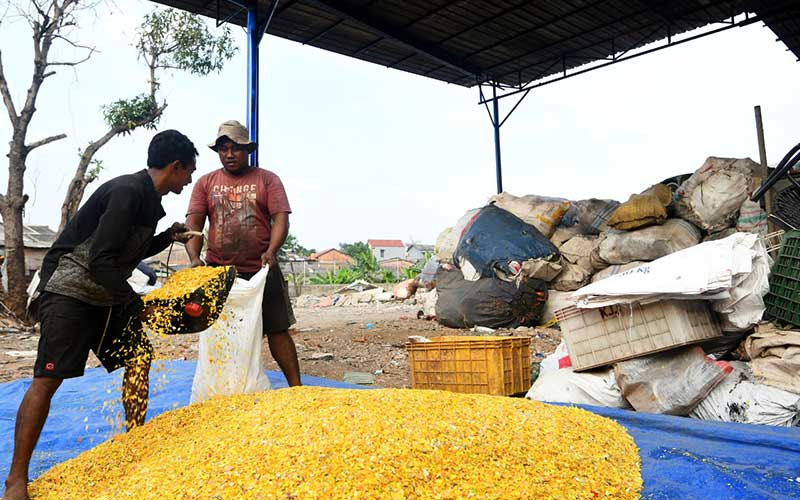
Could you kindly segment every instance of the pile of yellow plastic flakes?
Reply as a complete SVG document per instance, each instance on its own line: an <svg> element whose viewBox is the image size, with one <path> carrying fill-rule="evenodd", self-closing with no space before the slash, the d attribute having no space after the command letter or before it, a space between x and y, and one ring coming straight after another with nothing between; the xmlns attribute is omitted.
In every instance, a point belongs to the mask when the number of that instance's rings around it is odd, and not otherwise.
<svg viewBox="0 0 800 500"><path fill-rule="evenodd" d="M33 500L96 499L442 499L470 498L495 499L639 499L642 486L639 452L631 437L618 423L577 408L552 406L523 399L411 389L354 390L301 387L253 394L221 397L162 414L148 423L52 468L29 486Z"/></svg>
<svg viewBox="0 0 800 500"><path fill-rule="evenodd" d="M230 267L226 266L216 267L204 266L180 270L169 276L163 286L142 297L145 306L155 305L159 306L147 318L146 323L153 333L162 335L174 332L178 320L183 314L182 305L196 290L200 289L205 297L203 305L208 315L214 314L225 304L218 300L220 293L225 287L225 277Z"/></svg>

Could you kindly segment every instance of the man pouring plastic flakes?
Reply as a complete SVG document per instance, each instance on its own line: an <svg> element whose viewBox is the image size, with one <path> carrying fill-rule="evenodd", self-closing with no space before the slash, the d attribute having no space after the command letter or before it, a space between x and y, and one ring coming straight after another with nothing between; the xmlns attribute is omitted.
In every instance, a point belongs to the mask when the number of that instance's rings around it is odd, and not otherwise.
<svg viewBox="0 0 800 500"><path fill-rule="evenodd" d="M27 488L29 463L50 409L50 401L65 378L82 377L90 349L109 372L124 367L122 397L128 429L144 423L148 402L148 376L153 349L141 326L148 313L140 298L126 281L140 261L163 250L174 241L186 242L190 238L183 223L176 223L156 236L155 227L165 214L160 200L169 193L179 194L192 180L197 152L192 142L177 130L166 130L155 135L149 144L146 169L112 179L99 187L68 223L44 258L39 285L33 297L31 313L39 319L41 332L33 379L20 405L16 418L13 459L6 483L5 500L29 499Z"/></svg>

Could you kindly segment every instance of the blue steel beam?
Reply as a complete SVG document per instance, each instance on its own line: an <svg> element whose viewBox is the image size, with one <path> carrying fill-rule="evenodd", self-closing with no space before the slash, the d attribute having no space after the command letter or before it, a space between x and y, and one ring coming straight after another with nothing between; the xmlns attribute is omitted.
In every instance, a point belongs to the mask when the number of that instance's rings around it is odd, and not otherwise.
<svg viewBox="0 0 800 500"><path fill-rule="evenodd" d="M256 142L257 146L250 156L250 163L254 166L258 166L258 141L259 107L258 81L259 73L259 47L260 35L258 27L257 4L255 1L247 7L247 35L248 39L247 52L247 126L249 130L251 141Z"/></svg>
<svg viewBox="0 0 800 500"><path fill-rule="evenodd" d="M258 90L259 70L259 43L267 27L269 19L260 27L258 21L258 0L226 0L231 3L247 10L247 110L247 125L250 135L250 140L256 143L257 147L250 155L250 163L254 166L258 165L258 137L259 115L259 94ZM272 14L277 3L272 6Z"/></svg>

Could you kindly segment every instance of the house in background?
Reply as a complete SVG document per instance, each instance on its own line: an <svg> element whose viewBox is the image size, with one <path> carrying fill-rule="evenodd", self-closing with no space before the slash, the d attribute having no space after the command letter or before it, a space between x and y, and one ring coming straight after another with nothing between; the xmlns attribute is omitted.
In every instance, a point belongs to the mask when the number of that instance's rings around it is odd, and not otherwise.
<svg viewBox="0 0 800 500"><path fill-rule="evenodd" d="M371 239L366 242L375 257L379 261L396 258L403 259L405 256L405 246L401 240L386 240Z"/></svg>
<svg viewBox="0 0 800 500"><path fill-rule="evenodd" d="M41 267L43 259L57 237L57 233L47 226L39 225L23 225L23 240L26 270L26 276L30 277ZM0 251L5 257L4 225L0 222Z"/></svg>
<svg viewBox="0 0 800 500"><path fill-rule="evenodd" d="M350 267L355 263L353 258L334 248L331 248L323 251L314 253L309 256L308 260L315 264L315 268L319 270L335 270L344 267Z"/></svg>
<svg viewBox="0 0 800 500"><path fill-rule="evenodd" d="M406 248L405 255L405 259L411 261L415 263L417 262L424 261L427 253L434 254L434 245L426 245L415 243L410 243Z"/></svg>

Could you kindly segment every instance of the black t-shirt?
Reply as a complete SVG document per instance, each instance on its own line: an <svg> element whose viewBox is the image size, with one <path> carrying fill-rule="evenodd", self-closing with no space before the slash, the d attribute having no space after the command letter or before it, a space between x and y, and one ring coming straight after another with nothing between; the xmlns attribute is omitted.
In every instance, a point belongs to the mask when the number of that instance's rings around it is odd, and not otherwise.
<svg viewBox="0 0 800 500"><path fill-rule="evenodd" d="M138 298L127 280L140 261L165 249L172 242L169 230L154 237L158 222L165 214L158 194L147 171L143 170L134 174L120 176L105 183L98 188L68 223L44 258L37 292L46 291L69 296L93 305L106 306L129 303Z"/></svg>

